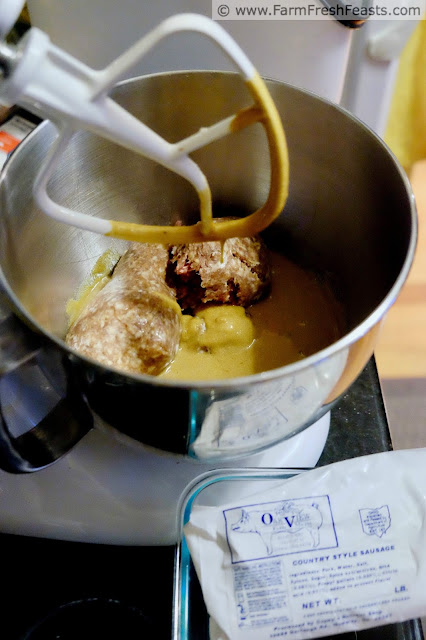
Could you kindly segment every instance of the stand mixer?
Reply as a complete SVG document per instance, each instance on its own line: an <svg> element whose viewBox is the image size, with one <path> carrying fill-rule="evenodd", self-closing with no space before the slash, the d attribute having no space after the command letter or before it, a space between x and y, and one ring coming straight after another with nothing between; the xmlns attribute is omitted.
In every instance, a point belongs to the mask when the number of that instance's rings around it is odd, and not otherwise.
<svg viewBox="0 0 426 640"><path fill-rule="evenodd" d="M307 381L314 381L315 394L302 415L295 413L294 424L287 427L286 440L270 434L255 453L246 450L237 463L232 455L214 460L179 455L169 450L162 451L132 439L129 435L111 427L103 417L94 413L94 426L64 458L34 473L19 475L1 474L2 498L2 532L90 542L107 542L115 544L172 544L175 540L175 508L180 495L189 481L204 471L219 467L246 466L312 467L318 461L327 439L330 406L362 369L371 354L378 324L400 288L408 272L414 249L412 229L404 256L379 286L380 306L375 296L373 306L364 313L369 322L356 331L361 312L338 350L325 352L319 358L310 360L308 378L302 365L290 371L290 387L296 400L310 390ZM41 422L54 411L59 399L58 391L36 359L28 357L27 363L2 378L0 385L3 418L14 438ZM38 141L45 135L51 139L52 129L50 123L46 123L14 155L4 170L3 185L12 185L25 175L18 200L31 199L33 174L25 169L30 157L39 158ZM81 268L108 244L94 244L78 235L84 257L81 261ZM229 389L224 386L213 391L207 389L206 397L228 402ZM387 184L388 172L399 175L380 151L378 165L383 162L383 181ZM148 420L153 431L163 429L164 425L155 410L151 409ZM407 187L400 175L395 189L409 211L409 197L403 192ZM287 218L296 231L303 225L290 207ZM22 311L13 290L6 287L6 293L18 311ZM364 141L370 153L377 140L364 132ZM306 96L302 98L325 110L333 108ZM297 105L300 95L290 90L289 104ZM295 126L289 130L294 141L300 135L301 127ZM68 289L75 284L67 282L65 271L60 285ZM301 170L301 162L295 161L295 178ZM70 156L74 167L78 165L79 154ZM185 74L175 78L180 82L191 82ZM116 377L107 380L113 394ZM277 373L271 380L283 389ZM248 416L246 397L240 404ZM43 330L39 316L33 326ZM71 210L82 193L71 199ZM35 184L45 190L46 182L42 180ZM303 224L309 225L309 206ZM133 87L131 83L122 87L123 92ZM96 372L90 369L89 384ZM294 107L294 117L303 110ZM126 192L122 191L120 196L124 202ZM102 219L91 216L89 222ZM41 209L47 203L41 198ZM337 118L347 117L338 112ZM304 146L302 134L300 149ZM261 405L255 396L257 408Z"/></svg>
<svg viewBox="0 0 426 640"><path fill-rule="evenodd" d="M175 542L175 507L184 488L196 475L218 466L187 459L137 444L125 436L118 438L99 424L63 459L36 474L16 476L1 471L2 501L2 531L44 537L119 544L171 544ZM25 96L25 86L32 81L36 55L50 46L45 35L35 28L28 41L24 65L21 53L16 59L21 68L12 75L12 51L3 46L2 57L6 70L2 90L2 101L10 104L19 103L37 113L50 116L57 122L61 135L35 185L35 198L46 213L69 224L76 224L92 231L110 234L99 219L66 210L48 198L46 186L53 171L56 156L62 152L73 132L71 123L76 126L74 114L80 112L69 100L72 91L65 77L55 81L62 85L64 97L56 97L57 105L44 88L45 105L39 106L43 89L36 91L31 99ZM213 128L202 130L183 143L176 143L173 148L122 110L108 117L117 129L99 124L104 118L96 116L89 125L90 114L77 120L77 125L89 127L102 134L143 153L185 176L200 191L208 187L203 174L185 154L229 132L233 117ZM16 437L40 423L58 404L57 393L34 359L0 379L0 403L8 429ZM248 466L282 466L311 467L316 464L326 440L329 427L329 415L324 415L319 421L300 434L261 453L244 458L243 463ZM104 72L101 83L94 74L87 84L98 82L104 92L147 50L174 28L173 20L177 28L198 25L219 34L248 77L254 73L250 63L232 42L216 26L200 16L192 16L191 20L182 18L169 20L170 27L159 28ZM8 11L2 5L0 15L1 31L4 36L12 28L23 2L8 3ZM286 165L278 171L283 191L274 207L274 216L282 209L288 175L287 163L284 146L283 157L277 161ZM57 66L66 69L72 59L56 49ZM44 80L46 87L56 74L53 67ZM263 216L262 225L266 226L270 218ZM149 231L145 227L142 231L144 241ZM140 129L139 145L134 141ZM120 139L113 133L120 130ZM174 150L181 147L179 155Z"/></svg>

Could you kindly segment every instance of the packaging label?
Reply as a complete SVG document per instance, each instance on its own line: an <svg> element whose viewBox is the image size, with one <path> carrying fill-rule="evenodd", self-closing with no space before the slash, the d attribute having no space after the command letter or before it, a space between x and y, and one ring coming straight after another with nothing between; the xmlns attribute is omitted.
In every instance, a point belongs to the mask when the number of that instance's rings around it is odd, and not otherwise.
<svg viewBox="0 0 426 640"><path fill-rule="evenodd" d="M0 134L0 168L4 165L9 155L19 144L36 126L36 124L18 115L15 115L1 125Z"/></svg>
<svg viewBox="0 0 426 640"><path fill-rule="evenodd" d="M257 559L263 556L270 556L297 553L314 549L318 550L332 548L338 545L328 496L317 496L313 497L258 504L224 510L226 534L232 563Z"/></svg>
<svg viewBox="0 0 426 640"><path fill-rule="evenodd" d="M5 131L0 131L0 149L4 152L8 153L16 148L20 141L19 139L13 136Z"/></svg>
<svg viewBox="0 0 426 640"><path fill-rule="evenodd" d="M388 452L338 463L298 475L248 501L220 508L195 506L185 530L185 537L199 577L208 610L214 621L211 638L239 640L281 638L305 639L337 634L420 617L426 615L426 548L425 544L426 500L426 449L410 451Z"/></svg>

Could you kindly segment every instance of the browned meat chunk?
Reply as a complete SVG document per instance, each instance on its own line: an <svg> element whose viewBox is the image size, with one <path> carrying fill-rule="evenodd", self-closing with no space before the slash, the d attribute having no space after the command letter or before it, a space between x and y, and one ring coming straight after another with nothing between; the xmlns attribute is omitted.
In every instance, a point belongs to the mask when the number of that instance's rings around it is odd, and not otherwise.
<svg viewBox="0 0 426 640"><path fill-rule="evenodd" d="M168 258L168 250L160 245L148 245L135 243L120 260L110 281L83 310L80 316L70 329L66 337L67 344L81 353L102 363L127 372L157 375L172 361L178 349L180 337L180 311L173 292L165 283L165 275Z"/></svg>
<svg viewBox="0 0 426 640"><path fill-rule="evenodd" d="M271 277L267 250L262 240L258 237L250 238L232 238L225 241L223 248L220 242L208 242L174 246L170 250L170 259L167 274L167 283L175 289L178 302L184 310L194 310L207 303L217 303L239 305L247 307L265 296L269 290Z"/></svg>

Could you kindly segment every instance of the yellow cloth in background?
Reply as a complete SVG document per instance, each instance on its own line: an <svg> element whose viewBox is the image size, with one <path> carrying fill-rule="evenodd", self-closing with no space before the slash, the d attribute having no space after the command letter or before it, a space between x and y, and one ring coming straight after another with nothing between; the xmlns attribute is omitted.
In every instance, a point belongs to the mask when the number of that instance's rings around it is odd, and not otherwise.
<svg viewBox="0 0 426 640"><path fill-rule="evenodd" d="M401 56L386 129L384 137L385 141L401 163L405 170L409 172L414 163L420 160L426 159L426 18L420 21L403 51Z"/></svg>

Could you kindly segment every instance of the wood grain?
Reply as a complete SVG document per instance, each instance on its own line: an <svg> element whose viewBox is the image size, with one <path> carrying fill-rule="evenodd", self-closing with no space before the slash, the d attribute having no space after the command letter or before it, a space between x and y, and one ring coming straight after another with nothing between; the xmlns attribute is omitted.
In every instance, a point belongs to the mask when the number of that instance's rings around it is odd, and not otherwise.
<svg viewBox="0 0 426 640"><path fill-rule="evenodd" d="M415 164L410 177L418 208L419 226L418 242L415 257L411 271L400 295L388 314L375 351L378 369L381 377L389 379L426 377L426 160Z"/></svg>

